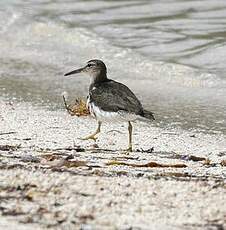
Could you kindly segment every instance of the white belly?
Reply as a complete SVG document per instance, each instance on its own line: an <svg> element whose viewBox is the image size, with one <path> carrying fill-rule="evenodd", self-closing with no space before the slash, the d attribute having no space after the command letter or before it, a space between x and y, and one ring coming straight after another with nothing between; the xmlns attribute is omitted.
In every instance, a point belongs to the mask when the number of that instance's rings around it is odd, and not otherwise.
<svg viewBox="0 0 226 230"><path fill-rule="evenodd" d="M105 122L120 122L133 121L137 119L139 117L135 114L133 114L122 111L116 112L111 112L105 111L96 106L95 105L92 101L91 103L87 103L88 105L89 110L92 116L94 116L98 121Z"/></svg>

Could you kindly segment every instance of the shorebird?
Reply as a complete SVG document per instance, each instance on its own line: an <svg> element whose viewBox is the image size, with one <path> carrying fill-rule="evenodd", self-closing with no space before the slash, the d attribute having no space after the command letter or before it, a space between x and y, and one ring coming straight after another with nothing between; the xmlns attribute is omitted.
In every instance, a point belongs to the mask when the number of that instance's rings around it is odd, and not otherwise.
<svg viewBox="0 0 226 230"><path fill-rule="evenodd" d="M87 73L91 78L91 82L89 88L89 93L87 99L87 108L89 109L90 113L98 122L98 127L94 133L86 137L80 139L87 140L91 139L96 141L97 137L96 136L101 130L101 124L104 122L128 122L129 140L129 145L127 151L132 151L132 126L131 122L138 120L144 120L149 121L155 119L152 112L150 112L144 109L141 103L132 91L125 85L116 81L112 80L107 77L107 70L106 66L103 61L97 59L88 61L84 67L74 70L65 74L64 76L81 73Z"/></svg>

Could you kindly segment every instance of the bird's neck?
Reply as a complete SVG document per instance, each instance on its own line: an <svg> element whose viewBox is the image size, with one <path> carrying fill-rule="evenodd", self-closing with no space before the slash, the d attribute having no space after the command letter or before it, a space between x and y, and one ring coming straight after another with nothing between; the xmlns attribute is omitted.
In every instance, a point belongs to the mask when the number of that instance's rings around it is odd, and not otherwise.
<svg viewBox="0 0 226 230"><path fill-rule="evenodd" d="M94 84L104 82L107 80L108 80L106 71L98 71L93 73L92 72L91 79L91 84Z"/></svg>

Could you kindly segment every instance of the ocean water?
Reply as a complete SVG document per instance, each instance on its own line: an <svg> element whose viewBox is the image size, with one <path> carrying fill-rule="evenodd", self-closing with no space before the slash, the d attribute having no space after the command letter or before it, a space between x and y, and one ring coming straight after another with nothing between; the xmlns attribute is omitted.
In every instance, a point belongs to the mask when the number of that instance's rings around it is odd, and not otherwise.
<svg viewBox="0 0 226 230"><path fill-rule="evenodd" d="M86 76L63 77L63 73L84 65L87 60L95 58L102 59L108 67L108 77L126 83L135 92L146 108L154 112L156 117L156 125L170 128L174 126L206 132L226 134L226 12L226 1L222 0L193 0L157 0L103 1L91 0L81 1L69 0L65 1L49 0L0 0L0 95L11 100L29 101L38 106L48 106L52 109L63 109L62 92L67 92L70 100L86 96L90 79Z"/></svg>

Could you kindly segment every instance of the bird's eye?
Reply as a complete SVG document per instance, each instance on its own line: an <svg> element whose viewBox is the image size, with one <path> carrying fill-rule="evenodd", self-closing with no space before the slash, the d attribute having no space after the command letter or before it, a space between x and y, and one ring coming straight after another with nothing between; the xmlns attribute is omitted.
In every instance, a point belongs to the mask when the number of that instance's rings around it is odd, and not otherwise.
<svg viewBox="0 0 226 230"><path fill-rule="evenodd" d="M88 67L92 67L94 65L90 64L87 64Z"/></svg>

